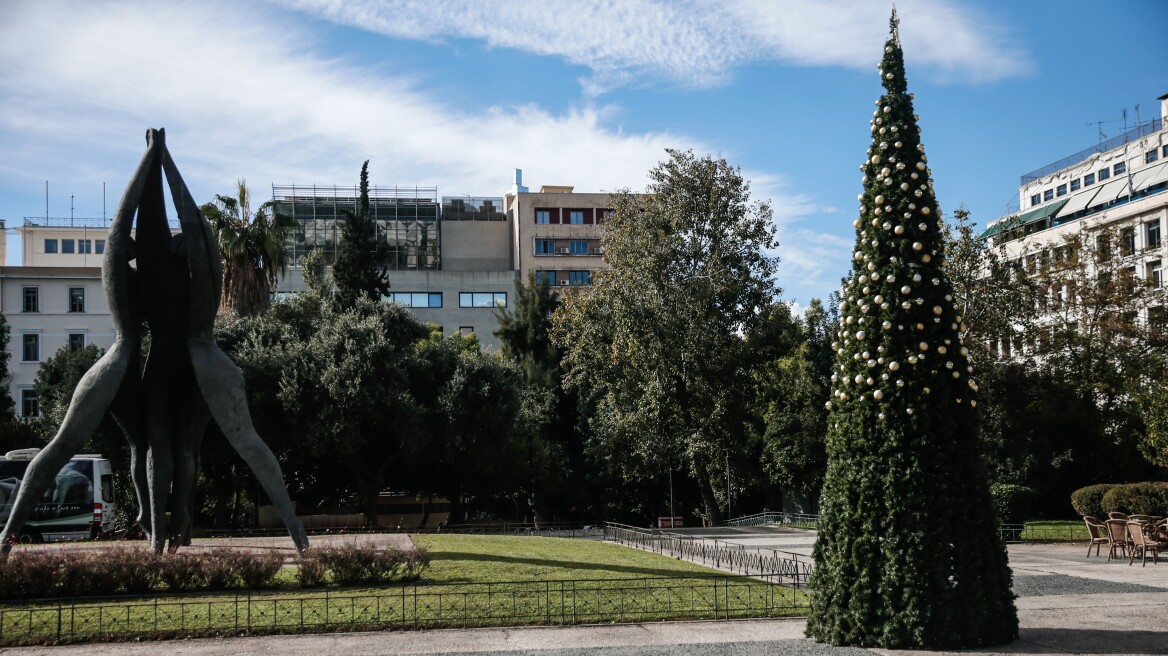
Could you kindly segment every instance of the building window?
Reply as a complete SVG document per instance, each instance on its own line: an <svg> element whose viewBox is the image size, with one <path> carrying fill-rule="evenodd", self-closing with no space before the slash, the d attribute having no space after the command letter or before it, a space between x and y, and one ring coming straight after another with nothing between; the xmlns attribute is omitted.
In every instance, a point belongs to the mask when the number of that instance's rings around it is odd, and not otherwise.
<svg viewBox="0 0 1168 656"><path fill-rule="evenodd" d="M1031 206L1035 206L1041 203L1041 197L1039 194L1035 194L1030 197Z"/></svg>
<svg viewBox="0 0 1168 656"><path fill-rule="evenodd" d="M570 210L570 224L577 225L584 225L584 212L581 210Z"/></svg>
<svg viewBox="0 0 1168 656"><path fill-rule="evenodd" d="M1098 171L1098 179L1101 181L1108 179L1111 175L1111 171L1107 168L1103 168Z"/></svg>
<svg viewBox="0 0 1168 656"><path fill-rule="evenodd" d="M570 253L575 255L588 254L589 250L587 240L570 240Z"/></svg>
<svg viewBox="0 0 1168 656"><path fill-rule="evenodd" d="M474 326L459 326L459 332L460 336L465 337L469 337L475 334Z"/></svg>
<svg viewBox="0 0 1168 656"><path fill-rule="evenodd" d="M86 335L83 333L70 333L68 336L68 347L70 352L75 352L84 348L86 344Z"/></svg>
<svg viewBox="0 0 1168 656"><path fill-rule="evenodd" d="M548 239L535 239L535 248L534 253L537 255L544 255L553 254L555 251L555 244L554 240Z"/></svg>
<svg viewBox="0 0 1168 656"><path fill-rule="evenodd" d="M35 390L31 389L20 389L21 416L26 417L40 417L38 397Z"/></svg>
<svg viewBox="0 0 1168 656"><path fill-rule="evenodd" d="M1135 253L1135 229L1130 227L1122 230L1120 235L1121 241L1121 254L1126 256Z"/></svg>
<svg viewBox="0 0 1168 656"><path fill-rule="evenodd" d="M1095 183L1095 173L1088 173L1083 176L1083 182L1084 186L1088 186Z"/></svg>
<svg viewBox="0 0 1168 656"><path fill-rule="evenodd" d="M23 312L28 313L35 313L39 312L39 287L23 287Z"/></svg>
<svg viewBox="0 0 1168 656"><path fill-rule="evenodd" d="M69 290L69 312L74 313L82 313L86 311L85 306L85 288L81 287L71 287Z"/></svg>
<svg viewBox="0 0 1168 656"><path fill-rule="evenodd" d="M609 219L615 214L615 210L611 209L598 209L597 212L597 223L604 223L608 219Z"/></svg>
<svg viewBox="0 0 1168 656"><path fill-rule="evenodd" d="M22 362L38 362L40 359L39 339L40 335L37 333L26 333L22 335Z"/></svg>
<svg viewBox="0 0 1168 656"><path fill-rule="evenodd" d="M1113 170L1115 175L1119 175L1125 173L1126 169L1126 162L1121 162L1114 165Z"/></svg>
<svg viewBox="0 0 1168 656"><path fill-rule="evenodd" d="M1148 248L1158 248L1161 243L1161 233L1159 220L1158 219L1145 224L1146 246Z"/></svg>
<svg viewBox="0 0 1168 656"><path fill-rule="evenodd" d="M1067 195L1067 184L1062 184L1057 187L1056 191L1056 195L1058 196Z"/></svg>
<svg viewBox="0 0 1168 656"><path fill-rule="evenodd" d="M1081 186L1081 181L1078 177L1070 181L1070 190L1073 191L1079 190Z"/></svg>
<svg viewBox="0 0 1168 656"><path fill-rule="evenodd" d="M1163 284L1163 273L1161 260L1157 259L1146 264L1146 279L1149 286L1156 289L1162 288Z"/></svg>
<svg viewBox="0 0 1168 656"><path fill-rule="evenodd" d="M535 213L536 217L535 221L536 224L545 225L550 224L550 210L544 209L537 209Z"/></svg>
<svg viewBox="0 0 1168 656"><path fill-rule="evenodd" d="M1164 158L1168 158L1168 145L1164 145L1161 149L1161 154Z"/></svg>
<svg viewBox="0 0 1168 656"><path fill-rule="evenodd" d="M92 240L88 239L79 239L78 242L78 253L83 254L92 254Z"/></svg>
<svg viewBox="0 0 1168 656"><path fill-rule="evenodd" d="M557 285L556 272L554 271L537 270L535 273L535 278L537 282L542 282L546 281L546 284L550 287Z"/></svg>
<svg viewBox="0 0 1168 656"><path fill-rule="evenodd" d="M1111 258L1111 244L1110 235L1105 233L1096 236L1096 240L1095 244L1096 248L1096 260L1099 262L1108 262Z"/></svg>
<svg viewBox="0 0 1168 656"><path fill-rule="evenodd" d="M1053 190L1047 190L1043 191L1043 198L1044 202L1052 200L1054 196Z"/></svg>
<svg viewBox="0 0 1168 656"><path fill-rule="evenodd" d="M390 295L393 302L397 303L410 308L442 308L442 293L431 293L397 292Z"/></svg>
<svg viewBox="0 0 1168 656"><path fill-rule="evenodd" d="M97 239L99 240L95 240L95 254L103 254L105 246L105 240Z"/></svg>
<svg viewBox="0 0 1168 656"><path fill-rule="evenodd" d="M585 270L583 271L569 271L568 281L570 285L590 285L590 277L591 271Z"/></svg>
<svg viewBox="0 0 1168 656"><path fill-rule="evenodd" d="M58 252L58 239L44 239L44 252L47 254L54 254Z"/></svg>
<svg viewBox="0 0 1168 656"><path fill-rule="evenodd" d="M61 254L72 254L75 252L74 239L61 239Z"/></svg>
<svg viewBox="0 0 1168 656"><path fill-rule="evenodd" d="M482 308L507 307L507 296L505 292L461 292L459 295L459 306L463 308Z"/></svg>
<svg viewBox="0 0 1168 656"><path fill-rule="evenodd" d="M1145 163L1151 163L1159 159L1159 152L1154 149L1145 152Z"/></svg>

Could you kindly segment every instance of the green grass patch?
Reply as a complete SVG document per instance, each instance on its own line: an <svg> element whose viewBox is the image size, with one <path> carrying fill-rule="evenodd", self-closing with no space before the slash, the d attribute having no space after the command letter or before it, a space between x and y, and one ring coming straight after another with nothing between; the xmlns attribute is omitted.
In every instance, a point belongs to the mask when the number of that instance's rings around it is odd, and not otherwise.
<svg viewBox="0 0 1168 656"><path fill-rule="evenodd" d="M1055 542L1065 541L1070 542L1082 542L1090 539L1086 526L1082 520L1028 520L1024 524L1020 539L1024 541Z"/></svg>
<svg viewBox="0 0 1168 656"><path fill-rule="evenodd" d="M458 535L414 535L415 544L428 548L431 558L430 568L425 572L422 583L457 583L498 581L616 579L722 574L718 571L685 561L605 542L564 538Z"/></svg>
<svg viewBox="0 0 1168 656"><path fill-rule="evenodd" d="M684 561L608 543L558 538L451 535L416 536L416 543L430 550L431 566L418 583L328 590L299 589L287 569L277 580L287 588L254 593L159 595L87 601L0 603L0 645L31 644L176 637L401 628L505 626L805 615L809 600L804 591L733 576Z"/></svg>

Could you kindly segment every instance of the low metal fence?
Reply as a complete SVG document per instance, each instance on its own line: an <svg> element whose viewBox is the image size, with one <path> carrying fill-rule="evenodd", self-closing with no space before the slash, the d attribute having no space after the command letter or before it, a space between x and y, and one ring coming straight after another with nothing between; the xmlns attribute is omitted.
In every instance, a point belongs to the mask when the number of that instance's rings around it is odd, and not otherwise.
<svg viewBox="0 0 1168 656"><path fill-rule="evenodd" d="M764 512L735 518L724 521L722 525L731 526L781 525L802 528L814 528L817 524L819 518L818 514L780 512L774 511Z"/></svg>
<svg viewBox="0 0 1168 656"><path fill-rule="evenodd" d="M777 584L777 576L725 576L663 577L614 580L568 580L466 584L439 584L406 586L370 593L339 594L330 592L301 596L242 594L195 599L112 600L53 602L38 602L0 607L0 641L1 645L255 633L289 633L317 631L570 624L695 619L725 619L803 615L810 599L804 591Z"/></svg>
<svg viewBox="0 0 1168 656"><path fill-rule="evenodd" d="M766 576L775 583L797 587L806 585L813 569L813 560L799 554L771 549L757 548L710 539L677 534L654 529L646 529L607 522L604 528L604 539L640 549L718 568L722 568L744 575Z"/></svg>
<svg viewBox="0 0 1168 656"><path fill-rule="evenodd" d="M1012 543L1078 542L1090 540L1085 525L1054 522L1048 525L1042 523L1020 524L1001 524L999 530L1003 542ZM766 512L726 520L723 525L737 526L778 525L814 529L818 523L820 515L771 512Z"/></svg>

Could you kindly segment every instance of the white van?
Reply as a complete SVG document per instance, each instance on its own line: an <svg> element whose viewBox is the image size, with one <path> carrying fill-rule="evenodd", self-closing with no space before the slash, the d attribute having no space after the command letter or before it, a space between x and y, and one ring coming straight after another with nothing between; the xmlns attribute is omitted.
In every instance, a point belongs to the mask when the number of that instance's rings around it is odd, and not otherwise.
<svg viewBox="0 0 1168 656"><path fill-rule="evenodd" d="M114 508L114 485L111 463L99 454L80 454L74 456L60 471L35 508L19 534L19 541L28 542L94 539L113 530ZM10 450L0 461L0 527L7 522L15 498L30 462L41 449Z"/></svg>

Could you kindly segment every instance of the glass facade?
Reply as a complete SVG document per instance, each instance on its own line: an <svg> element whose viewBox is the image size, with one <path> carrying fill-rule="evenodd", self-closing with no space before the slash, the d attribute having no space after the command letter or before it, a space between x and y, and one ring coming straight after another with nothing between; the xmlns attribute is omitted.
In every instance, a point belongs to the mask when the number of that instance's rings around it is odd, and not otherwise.
<svg viewBox="0 0 1168 656"><path fill-rule="evenodd" d="M390 253L386 265L390 270L441 269L440 236L440 209L436 188L387 188L371 187L369 191L370 211L376 223L378 237L388 244ZM346 212L355 212L359 204L359 189L355 187L273 186L274 211L292 216L299 225L286 243L290 266L299 266L302 258L314 249L320 250L327 265L333 264L339 251ZM472 209L468 212L472 219L477 211L487 216L498 212L497 208L493 211ZM466 205L462 202L460 211L466 213Z"/></svg>

